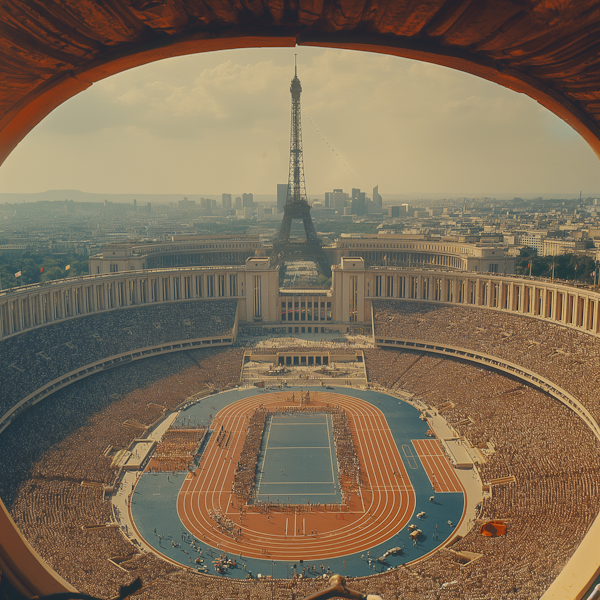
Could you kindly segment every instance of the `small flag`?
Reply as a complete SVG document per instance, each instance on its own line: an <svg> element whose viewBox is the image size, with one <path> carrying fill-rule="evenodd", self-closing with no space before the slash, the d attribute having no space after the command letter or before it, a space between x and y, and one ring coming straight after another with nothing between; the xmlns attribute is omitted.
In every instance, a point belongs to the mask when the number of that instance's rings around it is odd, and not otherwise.
<svg viewBox="0 0 600 600"><path fill-rule="evenodd" d="M40 274L43 274L44 268L45 267L41 267L40 270Z"/></svg>
<svg viewBox="0 0 600 600"><path fill-rule="evenodd" d="M70 264L66 266L65 269L65 270L69 270L70 268Z"/></svg>
<svg viewBox="0 0 600 600"><path fill-rule="evenodd" d="M15 277L20 277L22 276L22 272L20 271L19 271L15 273Z"/></svg>
<svg viewBox="0 0 600 600"><path fill-rule="evenodd" d="M595 271L594 271L590 273L590 277L593 277L591 278L595 277Z"/></svg>
<svg viewBox="0 0 600 600"><path fill-rule="evenodd" d="M528 263L528 268L531 268L531 262Z"/></svg>
<svg viewBox="0 0 600 600"><path fill-rule="evenodd" d="M553 270L554 268L554 264L552 264L550 268L550 270Z"/></svg>

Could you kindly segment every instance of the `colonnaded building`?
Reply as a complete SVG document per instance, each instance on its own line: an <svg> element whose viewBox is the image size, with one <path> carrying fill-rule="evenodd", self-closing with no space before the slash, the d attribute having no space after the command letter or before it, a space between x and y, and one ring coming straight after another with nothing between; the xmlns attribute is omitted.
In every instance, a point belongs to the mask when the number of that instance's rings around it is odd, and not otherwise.
<svg viewBox="0 0 600 600"><path fill-rule="evenodd" d="M272 592L283 598L301 597L322 589L320 579L217 580L139 551L109 503L124 470L113 468L115 450L143 440L166 415L221 390L252 384L242 374L249 361L272 384L305 385L308 377L342 388L379 389L412 401L429 423L441 416L476 459L469 463L481 499L453 536L424 557L348 583L351 588L389 598L425 598L441 588L448 597L558 598L583 596L598 575L600 430L599 421L600 295L597 290L511 274L514 263L498 249L386 236L343 238L330 252L339 252L329 289L288 289L279 287L279 272L258 239L227 236L148 244L114 244L90 259L91 275L17 288L0 294L1 399L0 404L0 443L10 462L0 487L19 530L2 507L3 543L19 549L19 565L47 589L78 589L104 597L117 594L115 587L140 575L144 597L207 596L264 598ZM350 355L361 361L358 369L344 371L343 380L330 364ZM504 523L507 534L492 539L481 536L482 523ZM261 370L261 352L269 362L291 367L287 374ZM23 457L20 444L40 448L39 455ZM81 428L68 429L71 419Z"/></svg>
<svg viewBox="0 0 600 600"><path fill-rule="evenodd" d="M455 271L473 271L514 274L514 257L507 256L502 244L482 243L464 243L434 239L427 235L380 234L343 234L323 250L331 265L339 265L342 257L363 258L366 265L380 265L421 268L433 268ZM107 245L103 252L90 258L89 274L99 274L148 269L212 265L242 265L247 258L268 256L272 251L272 244L264 244L257 235L183 236L175 235L169 242L137 243L116 243Z"/></svg>

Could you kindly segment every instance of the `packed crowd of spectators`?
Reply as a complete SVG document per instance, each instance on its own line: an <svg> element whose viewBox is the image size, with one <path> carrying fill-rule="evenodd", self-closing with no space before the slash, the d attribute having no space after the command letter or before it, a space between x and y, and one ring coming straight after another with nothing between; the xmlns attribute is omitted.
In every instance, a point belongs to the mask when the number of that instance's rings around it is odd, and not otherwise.
<svg viewBox="0 0 600 600"><path fill-rule="evenodd" d="M229 579L218 577L204 577L192 574L184 570L180 570L166 575L138 593L135 597L146 600L181 598L196 600L209 598L213 600L231 600L237 598L242 598L246 600L296 600L329 586L329 579L317 578L272 579L263 577L258 579L257 574L247 575L247 580ZM359 582L352 582L352 588L370 590L372 587L363 585ZM242 569L239 559L237 563L237 570Z"/></svg>
<svg viewBox="0 0 600 600"><path fill-rule="evenodd" d="M110 448L126 448L140 431L128 427L126 421L133 420L149 426L155 419L160 406L173 409L194 392L208 384L219 389L235 382L236 370L240 368L242 351L229 348L213 348L186 352L141 360L121 368L98 374L63 389L26 412L0 435L0 446L13 458L6 470L0 473L0 497L10 505L10 490L14 493L19 480L24 477L27 469L31 469L30 476L42 478L67 477L74 481L86 480L109 484L114 478L111 454L106 450ZM231 363L232 370L218 368L224 358ZM154 369L163 374L160 384L146 385L157 379ZM15 439L15 431L24 431L23 437ZM32 464L31 459L37 455L37 460ZM24 441L33 437L29 445ZM41 448L48 450L42 456ZM55 443L49 445L48 438Z"/></svg>
<svg viewBox="0 0 600 600"><path fill-rule="evenodd" d="M372 384L413 394L432 407L443 411L443 416L482 453L479 468L483 482L513 475L516 482L494 486L479 511L482 519L504 519L508 526L507 535L495 538L481 537L476 526L462 540L416 564L348 583L352 588L391 600L453 597L538 599L569 560L600 509L600 443L574 413L554 399L515 380L464 362L396 349L372 349L365 352L367 371ZM174 407L204 385L223 389L238 379L243 350L215 348L150 358L82 380L29 409L0 436L4 470L0 471L0 493L26 536L49 564L80 590L103 598L117 595L119 586L140 575L146 585L137 598L173 600L177 598L227 600L236 596L254 600L301 598L328 585L325 579L256 580L242 581L202 576L147 555L142 555L115 528L81 529L112 521L108 502L102 500L102 489L80 486L80 481L107 483L112 480L109 447L126 447L136 433L122 424L128 419L150 424L162 408ZM598 416L600 409L594 393L600 349L595 339L582 333L529 318L464 307L433 307L420 303L379 303L375 304L375 335L436 341L481 351L528 367L568 390ZM132 555L122 569L109 558ZM467 563L460 552L474 552L482 556Z"/></svg>
<svg viewBox="0 0 600 600"><path fill-rule="evenodd" d="M79 589L85 589L94 594L106 592L106 580L114 579L122 585L132 579L107 560L113 557L133 554L135 550L117 528L104 528L85 531L82 527L93 525L101 525L111 521L110 502L102 502L102 489L83 487L78 483L61 479L44 480L33 478L25 483L17 500L11 510L13 518L38 553L58 572Z"/></svg>
<svg viewBox="0 0 600 600"><path fill-rule="evenodd" d="M221 509L214 510L210 508L209 513L210 518L214 521L216 529L222 533L237 540L237 537L241 535L241 528L231 519L222 513Z"/></svg>
<svg viewBox="0 0 600 600"><path fill-rule="evenodd" d="M261 448L264 430L269 411L263 407L258 407L250 417L247 428L246 435L239 460L234 473L234 478L232 486L232 492L243 504L247 504L252 497L255 491L256 467Z"/></svg>
<svg viewBox="0 0 600 600"><path fill-rule="evenodd" d="M194 454L207 432L207 428L197 427L192 429L172 428L166 431L153 453L151 461L148 470L154 472L185 471L189 469L194 459Z"/></svg>
<svg viewBox="0 0 600 600"><path fill-rule="evenodd" d="M332 412L332 426L339 472L340 485L344 491L361 485L361 476L360 465L349 424L347 414L342 409L338 409Z"/></svg>
<svg viewBox="0 0 600 600"><path fill-rule="evenodd" d="M321 354L326 355L331 352L332 348L314 345L309 346L305 345L293 345L285 346L283 345L279 347L262 346L256 347L252 347L251 351L253 355L270 355L282 352L286 354L293 353L303 353L310 352L316 354ZM341 350L345 349L345 346L338 344L335 350Z"/></svg>
<svg viewBox="0 0 600 600"><path fill-rule="evenodd" d="M228 387L238 381L243 351L226 347L202 349L152 357L84 379L56 393L26 411L0 435L0 451L3 457L3 467L0 471L0 494L22 532L46 561L76 587L96 596L109 597L123 584L128 583L139 573L146 581L173 571L173 567L154 557L136 556L139 550L128 542L116 527L83 530L82 526L103 525L112 521L110 500L103 498L103 484L111 484L116 474L111 467L112 453L107 450L127 447L139 432L123 425L128 420L151 424L163 408L174 408L199 389L210 385L216 388ZM109 558L133 555L130 575Z"/></svg>
<svg viewBox="0 0 600 600"><path fill-rule="evenodd" d="M428 560L400 571L409 592L405 597L424 598L440 589L442 583L456 581L447 589L454 597L467 598L539 598L562 569L582 540L600 509L600 483L595 475L600 468L600 444L591 431L571 410L546 394L500 374L463 362L421 353L392 349L370 349L365 354L370 382L413 394L428 405L441 411L457 432L481 450L480 472L483 483L513 475L517 482L493 486L491 497L484 499L480 516L482 520L504 519L508 526L508 535L491 539L480 536L476 527L463 539L452 546L452 550L481 553L481 558L464 565L456 554L446 551L437 553Z"/></svg>
<svg viewBox="0 0 600 600"><path fill-rule="evenodd" d="M417 302L398 302L382 300L373 302L375 331L375 338L399 338L420 340L464 347L500 358L517 364L545 377L570 393L586 407L598 422L600 422L600 405L597 392L600 386L600 371L594 367L600 363L600 342L597 338L574 329L533 318L462 306L443 306Z"/></svg>
<svg viewBox="0 0 600 600"><path fill-rule="evenodd" d="M3 359L0 365L0 417L20 400L44 385L68 373L105 358L143 348L165 344L175 341L199 338L222 337L232 338L237 307L237 300L221 300L217 301L195 301L135 307L90 315L53 324L27 331L0 341L0 349Z"/></svg>

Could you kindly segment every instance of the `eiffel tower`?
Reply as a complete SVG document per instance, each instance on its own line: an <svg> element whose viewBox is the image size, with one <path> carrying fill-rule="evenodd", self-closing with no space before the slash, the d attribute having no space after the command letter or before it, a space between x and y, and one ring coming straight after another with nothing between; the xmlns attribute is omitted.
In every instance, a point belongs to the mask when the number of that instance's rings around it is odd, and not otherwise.
<svg viewBox="0 0 600 600"><path fill-rule="evenodd" d="M308 203L305 185L302 144L300 99L302 88L297 73L297 66L295 63L295 75L292 80L290 89L292 100L289 175L286 202L284 209L284 214L280 230L275 239L273 251L274 263L280 265L287 260L302 258L314 261L325 276L331 277L331 264L327 258L318 238L310 214L311 207ZM290 233L293 220L303 220L306 241L290 241Z"/></svg>

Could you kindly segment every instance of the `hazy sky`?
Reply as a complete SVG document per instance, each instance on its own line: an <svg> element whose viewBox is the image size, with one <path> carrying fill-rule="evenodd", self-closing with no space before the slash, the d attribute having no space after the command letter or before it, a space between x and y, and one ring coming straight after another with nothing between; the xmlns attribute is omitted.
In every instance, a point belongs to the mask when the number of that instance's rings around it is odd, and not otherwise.
<svg viewBox="0 0 600 600"><path fill-rule="evenodd" d="M231 50L170 59L134 69L101 81L56 109L20 143L0 169L0 192L37 192L52 189L73 189L102 193L152 193L211 194L252 192L256 194L275 194L276 184L288 182L290 111L290 82L293 75L294 52L298 54L298 73L304 90L301 98L306 184L309 196L338 188L358 187L369 191L378 183L380 193L438 193L452 195L548 194L561 193L592 195L600 194L600 162L578 134L532 99L470 75L433 65L376 54L302 47L295 49Z"/></svg>

